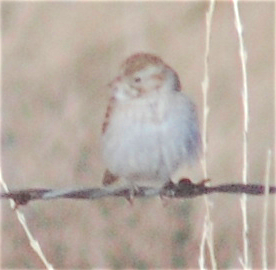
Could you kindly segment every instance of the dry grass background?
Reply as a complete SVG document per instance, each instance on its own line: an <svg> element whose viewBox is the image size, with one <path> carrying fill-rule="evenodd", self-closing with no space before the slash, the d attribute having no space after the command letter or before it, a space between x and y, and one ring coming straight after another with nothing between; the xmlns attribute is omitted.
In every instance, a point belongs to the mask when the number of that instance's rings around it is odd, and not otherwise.
<svg viewBox="0 0 276 270"><path fill-rule="evenodd" d="M120 62L135 51L145 51L157 54L179 72L184 91L197 103L200 119L202 114L201 82L203 78L203 70L205 39L205 16L208 6L208 2L135 2L108 2L96 3L54 2L50 3L28 2L2 2L2 153L3 175L10 189L19 189L33 187L57 188L64 187L88 187L100 185L104 167L101 157L100 144L100 131L109 94L105 86L115 76ZM132 208L124 199L108 199L94 201L63 201L35 202L22 208L32 232L39 242L48 260L57 268L198 268L198 256L205 210L203 199L173 200L165 209L158 198L136 200ZM231 3L218 2L214 12L210 56L210 74L208 142L208 171L213 185L232 182L242 182L242 125L243 121L241 93L242 82L238 40L234 23L233 7ZM265 171L266 150L274 145L274 80L274 2L242 2L240 6L240 12L245 31L245 43L248 55L249 111L250 115L249 134L249 183L262 183ZM241 268L239 261L242 251L242 220L239 195L210 195L213 202L211 213L214 224L214 243L217 262L220 268ZM2 203L2 268L43 268L42 264L30 247L28 241L7 202ZM249 235L251 259L254 268L261 268L261 243L263 198L249 196L248 203ZM275 199L271 196L269 201L268 240L268 268L275 268Z"/></svg>

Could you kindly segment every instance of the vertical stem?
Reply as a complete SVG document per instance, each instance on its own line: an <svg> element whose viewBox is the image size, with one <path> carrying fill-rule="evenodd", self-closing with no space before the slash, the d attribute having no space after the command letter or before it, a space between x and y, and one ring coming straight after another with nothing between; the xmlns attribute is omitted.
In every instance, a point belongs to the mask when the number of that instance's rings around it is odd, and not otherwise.
<svg viewBox="0 0 276 270"><path fill-rule="evenodd" d="M215 4L215 0L210 0L208 13L207 11L206 16L206 42L204 61L204 78L202 82L203 107L203 116L202 139L202 146L203 150L201 163L205 180L208 176L207 169L207 150L208 146L207 141L207 127L209 110L208 103L209 76L209 53L210 49L211 27L212 21ZM213 225L211 221L210 210L210 202L206 195L204 198L206 209L206 213L205 217L203 233L202 238L200 249L199 261L199 265L200 269L205 269L205 241L207 241L208 247L209 252L211 261L212 269L217 269L213 243Z"/></svg>
<svg viewBox="0 0 276 270"><path fill-rule="evenodd" d="M238 0L233 0L233 4L235 17L235 24L238 36L239 46L239 52L241 61L243 85L242 90L243 114L244 114L243 129L243 165L242 178L243 184L247 184L248 172L248 129L249 119L248 96L247 73L246 65L247 59L247 55L244 44L243 35L243 28L241 23L238 5ZM245 270L249 268L249 254L248 231L247 208L247 195L243 193L241 200L241 205L243 221L243 259L242 264Z"/></svg>

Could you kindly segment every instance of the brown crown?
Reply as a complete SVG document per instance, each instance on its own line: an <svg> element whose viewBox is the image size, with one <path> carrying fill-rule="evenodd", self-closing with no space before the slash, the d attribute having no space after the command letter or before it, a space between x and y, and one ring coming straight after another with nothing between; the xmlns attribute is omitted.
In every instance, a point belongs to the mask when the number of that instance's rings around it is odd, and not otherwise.
<svg viewBox="0 0 276 270"><path fill-rule="evenodd" d="M131 75L136 72L143 69L144 68L151 65L165 65L163 61L158 57L154 55L146 53L139 53L135 54L126 59L124 63L122 64L122 68L124 75L128 76Z"/></svg>

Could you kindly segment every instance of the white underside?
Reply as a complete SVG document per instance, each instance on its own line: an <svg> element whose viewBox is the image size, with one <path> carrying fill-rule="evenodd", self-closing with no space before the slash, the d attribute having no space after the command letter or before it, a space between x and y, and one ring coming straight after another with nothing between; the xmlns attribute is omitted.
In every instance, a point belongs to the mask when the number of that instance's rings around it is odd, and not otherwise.
<svg viewBox="0 0 276 270"><path fill-rule="evenodd" d="M197 120L193 105L189 99L182 92L173 92L171 93L166 93L166 97L161 97L161 93L154 93L151 97L146 99L140 98L132 99L124 102L118 103L113 112L109 125L103 137L103 156L107 167L113 174L132 182L147 181L159 181L164 182L168 181L177 168L183 164L192 165L197 158L200 151L200 137Z"/></svg>

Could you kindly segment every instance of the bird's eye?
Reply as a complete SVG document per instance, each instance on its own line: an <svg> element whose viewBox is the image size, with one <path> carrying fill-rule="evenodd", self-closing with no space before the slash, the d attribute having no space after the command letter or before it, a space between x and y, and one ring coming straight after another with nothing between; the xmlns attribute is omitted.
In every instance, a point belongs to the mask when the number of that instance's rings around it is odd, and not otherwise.
<svg viewBox="0 0 276 270"><path fill-rule="evenodd" d="M134 80L136 83L141 82L141 78L139 77L135 77Z"/></svg>

